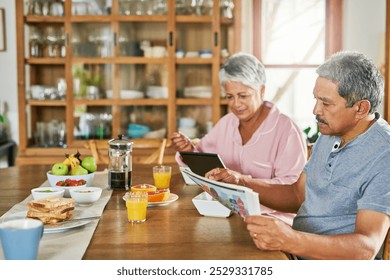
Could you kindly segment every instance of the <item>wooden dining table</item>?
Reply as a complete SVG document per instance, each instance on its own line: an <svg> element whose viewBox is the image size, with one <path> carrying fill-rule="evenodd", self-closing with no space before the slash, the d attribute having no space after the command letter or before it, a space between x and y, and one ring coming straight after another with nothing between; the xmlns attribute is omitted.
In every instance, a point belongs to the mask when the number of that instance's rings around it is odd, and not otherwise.
<svg viewBox="0 0 390 280"><path fill-rule="evenodd" d="M129 259L144 260L287 260L287 255L280 251L262 251L256 248L246 228L246 224L240 216L234 214L227 218L201 216L193 204L191 199L203 191L197 185L186 185L177 166L172 165L172 174L170 191L179 197L176 201L164 206L147 207L147 219L144 223L134 224L128 222L125 203L122 198L126 191L125 189L115 189L105 208L83 258L87 260L125 260ZM38 187L47 180L46 173L51 166L39 165L30 166L14 166L0 170L0 216L7 212L13 205L22 201L29 195L32 188ZM132 184L153 184L152 165L133 165ZM99 166L97 170L103 170L105 166Z"/></svg>

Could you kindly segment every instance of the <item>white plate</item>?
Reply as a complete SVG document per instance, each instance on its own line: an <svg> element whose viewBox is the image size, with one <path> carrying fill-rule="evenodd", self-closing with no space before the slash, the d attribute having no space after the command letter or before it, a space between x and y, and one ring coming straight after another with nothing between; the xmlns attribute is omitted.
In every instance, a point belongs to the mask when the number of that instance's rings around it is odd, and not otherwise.
<svg viewBox="0 0 390 280"><path fill-rule="evenodd" d="M172 194L171 192L169 197L166 201L158 202L148 202L148 207L163 206L167 205L175 201L179 198L179 196L173 193Z"/></svg>
<svg viewBox="0 0 390 280"><path fill-rule="evenodd" d="M179 196L173 193L172 194L171 192L169 197L166 201L158 202L148 202L148 207L163 206L167 205L175 201L179 198ZM125 200L124 196L123 199Z"/></svg>
<svg viewBox="0 0 390 280"><path fill-rule="evenodd" d="M44 233L56 233L66 231L75 228L83 226L92 221L93 220L79 220L71 221L73 220L69 220L65 222L64 222L53 225L44 225ZM27 213L27 211L21 211L7 216L3 218L6 219L18 219L25 218Z"/></svg>
<svg viewBox="0 0 390 280"><path fill-rule="evenodd" d="M56 233L66 231L75 228L80 227L89 223L92 220L79 220L81 221L76 220L74 221L70 220L62 223L61 222L57 224L53 225L45 225L44 228L44 233Z"/></svg>

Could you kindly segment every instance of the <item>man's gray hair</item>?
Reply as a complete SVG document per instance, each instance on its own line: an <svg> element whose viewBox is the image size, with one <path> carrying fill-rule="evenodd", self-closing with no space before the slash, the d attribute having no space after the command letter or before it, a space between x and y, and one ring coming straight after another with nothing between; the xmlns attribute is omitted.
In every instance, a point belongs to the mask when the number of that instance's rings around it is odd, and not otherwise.
<svg viewBox="0 0 390 280"><path fill-rule="evenodd" d="M360 53L352 51L343 51L335 54L327 61L317 68L316 72L319 76L333 81L338 84L338 94L345 99L347 107L352 107L358 100L368 100L371 105L370 113L375 112L377 108L382 101L384 94L384 80L378 69L372 61L364 55Z"/></svg>
<svg viewBox="0 0 390 280"><path fill-rule="evenodd" d="M262 85L264 85L266 81L265 69L262 63L254 56L249 54L243 53L238 53L227 59L227 60L222 66L219 73L219 78L221 86L223 89L226 82L231 81L235 82L239 82L259 92Z"/></svg>

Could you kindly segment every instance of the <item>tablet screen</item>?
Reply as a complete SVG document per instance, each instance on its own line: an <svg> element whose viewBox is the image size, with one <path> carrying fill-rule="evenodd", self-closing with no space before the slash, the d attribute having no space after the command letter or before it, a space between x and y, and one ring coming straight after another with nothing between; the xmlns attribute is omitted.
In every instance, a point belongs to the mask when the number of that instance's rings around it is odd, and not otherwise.
<svg viewBox="0 0 390 280"><path fill-rule="evenodd" d="M225 166L218 154L211 153L191 152L179 152L182 158L184 163L187 164L191 171L201 176L205 176L206 173L211 170L215 168L225 168Z"/></svg>

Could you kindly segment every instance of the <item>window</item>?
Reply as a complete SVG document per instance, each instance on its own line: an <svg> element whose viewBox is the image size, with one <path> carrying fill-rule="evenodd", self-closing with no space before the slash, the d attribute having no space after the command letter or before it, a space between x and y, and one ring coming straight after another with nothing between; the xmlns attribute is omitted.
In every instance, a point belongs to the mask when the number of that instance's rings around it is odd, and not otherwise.
<svg viewBox="0 0 390 280"><path fill-rule="evenodd" d="M282 112L291 117L299 126L303 130L309 127L316 128L315 118L312 112L314 101L312 93L316 78L315 69L331 54L341 49L341 13L342 1L334 0L253 0L254 22L254 53L265 65L267 76L265 99L274 102ZM310 131L315 132L314 128Z"/></svg>

